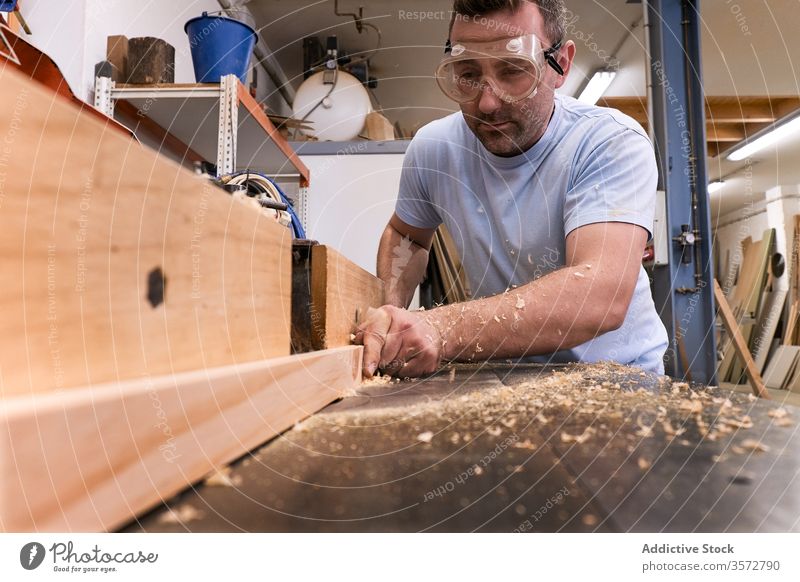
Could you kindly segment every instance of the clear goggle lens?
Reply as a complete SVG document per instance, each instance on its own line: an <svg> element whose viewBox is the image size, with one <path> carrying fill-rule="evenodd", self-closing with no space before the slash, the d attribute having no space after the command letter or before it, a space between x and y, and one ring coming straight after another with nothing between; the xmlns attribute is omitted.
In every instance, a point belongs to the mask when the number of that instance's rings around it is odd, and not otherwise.
<svg viewBox="0 0 800 582"><path fill-rule="evenodd" d="M515 102L529 97L537 88L541 77L541 69L538 64L526 58L510 58L482 57L444 62L438 67L436 75L439 86L449 98L459 103L469 102L477 98L486 87L490 87L498 98L506 102Z"/></svg>

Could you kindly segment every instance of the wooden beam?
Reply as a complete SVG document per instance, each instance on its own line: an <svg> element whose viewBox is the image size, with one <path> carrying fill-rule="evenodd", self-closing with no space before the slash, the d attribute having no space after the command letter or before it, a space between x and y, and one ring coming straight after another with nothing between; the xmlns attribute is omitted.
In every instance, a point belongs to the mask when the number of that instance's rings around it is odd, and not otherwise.
<svg viewBox="0 0 800 582"><path fill-rule="evenodd" d="M723 324L731 337L736 353L745 366L745 370L754 394L761 398L770 399L769 394L764 384L760 374L751 356L751 354L742 335L735 317L716 278L714 281L714 292L715 298Z"/></svg>
<svg viewBox="0 0 800 582"><path fill-rule="evenodd" d="M647 108L647 99L644 97L609 97L598 100L598 106L614 108L631 117L639 123L643 125L648 123Z"/></svg>
<svg viewBox="0 0 800 582"><path fill-rule="evenodd" d="M351 262L330 247L320 245L313 247L311 254L311 306L312 342L315 349L324 349L351 344L350 336L356 323L364 318L369 308L382 306L385 302L383 282Z"/></svg>
<svg viewBox="0 0 800 582"><path fill-rule="evenodd" d="M746 133L743 126L721 125L717 125L711 122L707 122L707 142L732 142L737 143L745 138L747 134Z"/></svg>
<svg viewBox="0 0 800 582"><path fill-rule="evenodd" d="M0 324L0 398L289 355L291 233L258 209L235 200L219 188L126 137L11 68L0 68L0 132L6 147L0 151L3 174L0 184L0 245L3 255L0 265L0 308L3 314Z"/></svg>
<svg viewBox="0 0 800 582"><path fill-rule="evenodd" d="M361 381L361 346L350 346L333 350L159 377L0 401L0 531L50 531L73 532L113 530L219 468L276 435L353 389Z"/></svg>

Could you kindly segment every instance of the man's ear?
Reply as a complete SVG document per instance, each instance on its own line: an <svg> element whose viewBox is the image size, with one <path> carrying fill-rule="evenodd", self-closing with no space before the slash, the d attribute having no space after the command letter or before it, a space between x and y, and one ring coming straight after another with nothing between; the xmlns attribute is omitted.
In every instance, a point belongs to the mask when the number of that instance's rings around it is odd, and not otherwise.
<svg viewBox="0 0 800 582"><path fill-rule="evenodd" d="M555 88L560 88L565 83L570 71L576 52L576 45L572 40L568 40L559 51L555 55L560 66L561 66L565 74L556 76Z"/></svg>

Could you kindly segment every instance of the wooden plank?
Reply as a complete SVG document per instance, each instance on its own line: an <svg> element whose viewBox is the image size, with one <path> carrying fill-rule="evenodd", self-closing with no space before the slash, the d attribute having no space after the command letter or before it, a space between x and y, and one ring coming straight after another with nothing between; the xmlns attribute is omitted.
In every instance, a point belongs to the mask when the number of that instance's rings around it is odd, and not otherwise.
<svg viewBox="0 0 800 582"><path fill-rule="evenodd" d="M0 336L0 396L31 393L257 360L289 354L291 233L252 207L236 202L228 194L149 149L141 146L7 66L0 71L0 135L8 137L1 163L15 171L5 173L0 188L1 309Z"/></svg>
<svg viewBox="0 0 800 582"><path fill-rule="evenodd" d="M798 355L800 355L800 347L794 346L779 346L770 361L763 376L764 382L767 387L777 389L781 389L785 383L788 377L790 372L795 366Z"/></svg>
<svg viewBox="0 0 800 582"><path fill-rule="evenodd" d="M239 81L237 84L237 91L240 104L247 110L247 114L240 113L240 125L245 120L248 113L258 123L267 134L269 138L287 158L300 175L300 187L308 187L310 184L310 171L294 150L271 122L259 103L250 94L246 87Z"/></svg>
<svg viewBox="0 0 800 582"><path fill-rule="evenodd" d="M351 343L350 336L356 323L365 317L369 307L379 307L385 303L383 282L351 262L331 248L324 245L317 245L312 250L312 272L311 276L312 302L311 310L312 334L315 350L347 345Z"/></svg>
<svg viewBox="0 0 800 582"><path fill-rule="evenodd" d="M757 367L760 372L764 371L764 367L770 347L775 336L779 321L783 312L788 289L777 289L766 292L760 316L753 333L752 348L752 355Z"/></svg>
<svg viewBox="0 0 800 582"><path fill-rule="evenodd" d="M395 139L394 127L388 119L379 112L373 111L366 116L365 124L364 128L367 139L374 141L390 141Z"/></svg>
<svg viewBox="0 0 800 582"><path fill-rule="evenodd" d="M128 63L129 39L123 35L113 35L107 37L107 41L106 60L110 62L119 72L121 79L113 79L118 82L122 82L128 78Z"/></svg>
<svg viewBox="0 0 800 582"><path fill-rule="evenodd" d="M0 401L0 466L4 478L0 482L0 531L94 531L114 529L204 476L257 446L355 388L361 377L361 346L350 346L332 350L120 383Z"/></svg>
<svg viewBox="0 0 800 582"><path fill-rule="evenodd" d="M718 306L719 312L725 327L732 338L735 349L738 356L745 364L746 373L753 389L754 394L759 397L769 399L769 396L761 377L750 354L748 347L741 335L737 322L719 285L716 279L714 281L714 293Z"/></svg>

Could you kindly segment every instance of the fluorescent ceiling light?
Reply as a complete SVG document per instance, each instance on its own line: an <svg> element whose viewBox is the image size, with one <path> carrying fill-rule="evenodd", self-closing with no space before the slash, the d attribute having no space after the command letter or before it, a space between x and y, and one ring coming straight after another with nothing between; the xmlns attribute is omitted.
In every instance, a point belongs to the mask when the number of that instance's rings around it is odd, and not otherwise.
<svg viewBox="0 0 800 582"><path fill-rule="evenodd" d="M711 194L723 188L725 183L719 179L708 184L707 190L709 194Z"/></svg>
<svg viewBox="0 0 800 582"><path fill-rule="evenodd" d="M800 131L800 115L787 122L777 125L760 137L732 151L726 158L731 161L741 161L766 148L774 144L783 138L791 135Z"/></svg>
<svg viewBox="0 0 800 582"><path fill-rule="evenodd" d="M617 73L613 71L600 70L595 72L593 76L581 93L578 98L579 101L593 105L601 98L613 81Z"/></svg>

